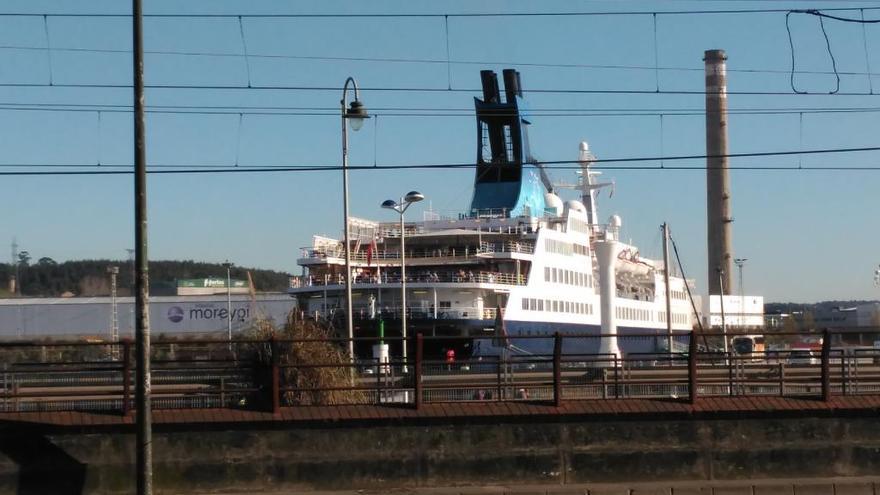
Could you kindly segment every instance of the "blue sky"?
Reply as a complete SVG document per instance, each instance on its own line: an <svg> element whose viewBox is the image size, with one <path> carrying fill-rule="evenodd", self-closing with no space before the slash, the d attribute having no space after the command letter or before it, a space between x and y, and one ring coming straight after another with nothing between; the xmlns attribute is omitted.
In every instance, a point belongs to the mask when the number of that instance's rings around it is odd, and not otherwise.
<svg viewBox="0 0 880 495"><path fill-rule="evenodd" d="M478 88L480 69L519 68L525 89L703 90L702 57L705 49L722 48L728 52L729 90L789 92L790 55L784 14L658 15L655 46L654 16L476 17L386 18L244 18L151 18L144 20L147 51L243 54L242 29L248 54L284 57L198 56L147 54L145 68L148 85L337 86L335 91L149 89L147 106L295 107L313 115L244 115L148 114L148 162L152 165L336 165L340 163L339 99L346 76L354 76L363 88L362 101L379 116L351 137L351 164L471 163L475 156L472 92L371 91L365 88ZM878 297L871 273L880 260L880 232L876 220L880 171L739 171L732 174L735 255L747 259L745 289L779 302ZM198 259L298 272L295 259L314 233L337 235L342 231L340 172L278 173L266 174L152 175L149 180L149 250L151 259ZM0 241L14 238L37 259L125 258L133 243L132 176L3 177L6 214L0 217ZM531 131L532 150L544 160L576 159L578 143L586 139L599 157L610 158L705 153L702 95L528 94L532 109L583 109L578 116L536 115ZM131 105L129 88L0 87L0 163L33 166L49 164L131 164L131 114L117 111L54 112L9 110L9 104ZM64 48L126 50L131 48L129 18L0 17L0 74L0 83L130 84L130 54L60 50ZM604 175L616 181L616 195L600 200L600 216L622 215L625 233L649 256L660 256L659 224L669 221L689 276L706 288L705 173L700 171L612 171ZM146 14L432 13L783 8L874 7L880 2L713 2L709 1L605 2L426 2L146 1ZM877 146L878 113L731 114L730 149L732 153ZM468 208L473 171L467 170L354 171L351 175L351 215L389 221L394 217L378 203L416 188L429 198L407 214L418 219L426 206L449 214ZM867 64L880 73L880 25L862 25L825 21L839 72L865 72ZM731 109L880 107L880 96L730 95ZM831 66L817 18L794 14L791 23L798 70L829 71ZM6 0L2 13L126 13L127 3L114 1ZM876 153L735 159L731 165L879 165ZM880 92L880 76L842 75L841 92ZM833 74L798 74L798 89L827 93L834 87ZM646 110L651 116L582 116L595 109ZM696 115L655 115L671 109L692 109ZM401 116L397 108L426 108L420 115ZM574 180L571 171L552 171L555 180ZM648 69L607 69L583 65L643 66ZM406 64L387 59L433 60ZM865 18L880 18L880 11L865 11ZM459 109L451 115L438 115L438 109ZM527 64L576 64L578 68ZM840 15L859 17L858 9Z"/></svg>

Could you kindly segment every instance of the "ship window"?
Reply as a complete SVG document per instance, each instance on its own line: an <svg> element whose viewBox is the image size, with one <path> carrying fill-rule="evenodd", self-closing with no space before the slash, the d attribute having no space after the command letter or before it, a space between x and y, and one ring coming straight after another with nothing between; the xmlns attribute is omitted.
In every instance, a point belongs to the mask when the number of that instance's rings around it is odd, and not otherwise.
<svg viewBox="0 0 880 495"><path fill-rule="evenodd" d="M524 310L528 310L528 300L525 298L523 298L522 301L522 309Z"/></svg>
<svg viewBox="0 0 880 495"><path fill-rule="evenodd" d="M544 301L543 299L539 299L537 302L537 305L538 311L544 311Z"/></svg>
<svg viewBox="0 0 880 495"><path fill-rule="evenodd" d="M552 304L553 306L553 312L559 312L559 308L558 301L554 300Z"/></svg>
<svg viewBox="0 0 880 495"><path fill-rule="evenodd" d="M550 267L545 267L544 270L545 281L549 282L551 280L550 271L551 271Z"/></svg>

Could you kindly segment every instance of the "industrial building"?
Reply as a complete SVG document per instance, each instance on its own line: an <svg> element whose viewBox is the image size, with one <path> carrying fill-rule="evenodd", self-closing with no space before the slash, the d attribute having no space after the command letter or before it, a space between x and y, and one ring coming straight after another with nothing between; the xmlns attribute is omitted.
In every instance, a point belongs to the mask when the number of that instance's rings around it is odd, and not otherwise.
<svg viewBox="0 0 880 495"><path fill-rule="evenodd" d="M20 298L0 299L0 339L79 338L84 337L110 339L116 324L120 338L133 337L134 321L134 297L116 297L115 318L113 297L77 297L72 298ZM153 336L186 334L197 335L226 334L230 318L233 333L251 328L257 319L268 319L282 325L295 306L295 300L286 294L268 293L254 296L232 294L227 302L227 295L155 296L150 298L150 327Z"/></svg>

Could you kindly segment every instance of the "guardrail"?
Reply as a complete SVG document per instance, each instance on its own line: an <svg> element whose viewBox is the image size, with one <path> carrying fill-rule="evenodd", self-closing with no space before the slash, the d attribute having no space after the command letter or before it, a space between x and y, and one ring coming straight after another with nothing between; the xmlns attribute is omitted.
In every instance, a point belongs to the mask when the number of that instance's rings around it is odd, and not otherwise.
<svg viewBox="0 0 880 495"><path fill-rule="evenodd" d="M527 337L494 337L496 344L508 344L500 354L462 359L433 358L462 340L445 337L384 338L396 357L404 344L408 346L410 359L359 359L353 363L346 357L347 339L306 339L153 341L152 346L152 399L154 408L252 408L279 412L280 407L353 404L408 404L413 407L440 402L543 401L557 405L570 400L609 400L626 398L695 400L700 397L737 396L817 397L827 401L834 395L880 394L880 349L832 346L832 335L826 332L819 353L804 360L802 349L759 351L744 354L718 352L709 340L719 341L718 335L675 334L674 339L687 342L688 352L659 353L634 351L622 356L582 352L583 345L609 336L559 334ZM132 391L136 376L131 342L114 343L92 342L0 343L0 412L66 410L131 412L133 402ZM619 336L622 346L666 339L666 335L646 334ZM360 354L367 354L378 339L357 338L354 343ZM547 348L547 353L525 354L519 350L526 346Z"/></svg>

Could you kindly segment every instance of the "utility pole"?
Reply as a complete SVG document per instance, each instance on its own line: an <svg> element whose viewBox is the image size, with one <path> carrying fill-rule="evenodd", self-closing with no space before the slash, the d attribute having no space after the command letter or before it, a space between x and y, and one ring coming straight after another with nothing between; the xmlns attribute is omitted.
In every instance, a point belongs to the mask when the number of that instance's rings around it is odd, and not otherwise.
<svg viewBox="0 0 880 495"><path fill-rule="evenodd" d="M136 390L136 461L137 495L152 495L152 459L150 347L147 219L145 118L144 80L142 0L133 0L132 22L133 44L134 131L135 195L135 302L136 314L135 319L137 383Z"/></svg>
<svg viewBox="0 0 880 495"><path fill-rule="evenodd" d="M661 227L663 231L663 247L664 269L665 294L666 302L666 316L667 338L668 351L670 355L670 365L673 365L671 360L673 349L672 324L671 295L670 280L670 262L668 246L669 242L669 229L668 225L665 221Z"/></svg>

